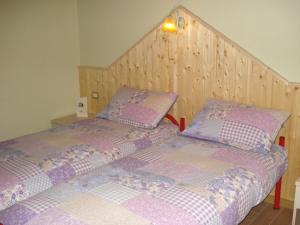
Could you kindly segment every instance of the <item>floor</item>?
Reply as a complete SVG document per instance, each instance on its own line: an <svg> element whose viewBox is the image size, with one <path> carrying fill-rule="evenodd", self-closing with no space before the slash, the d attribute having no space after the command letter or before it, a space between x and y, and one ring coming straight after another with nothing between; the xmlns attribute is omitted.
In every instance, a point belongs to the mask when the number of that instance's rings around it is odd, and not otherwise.
<svg viewBox="0 0 300 225"><path fill-rule="evenodd" d="M239 224L242 225L291 225L292 223L292 216L293 212L292 209L285 208L281 207L278 211L273 209L273 205L269 203L264 202L252 209L246 218ZM300 225L300 216L297 216L297 218L296 225ZM299 215L299 210L298 213Z"/></svg>

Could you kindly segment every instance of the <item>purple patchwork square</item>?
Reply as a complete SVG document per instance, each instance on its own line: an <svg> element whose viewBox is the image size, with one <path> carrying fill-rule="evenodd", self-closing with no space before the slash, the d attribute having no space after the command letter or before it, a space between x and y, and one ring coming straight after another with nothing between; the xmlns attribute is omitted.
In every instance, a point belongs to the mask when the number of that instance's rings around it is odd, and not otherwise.
<svg viewBox="0 0 300 225"><path fill-rule="evenodd" d="M233 201L223 212L222 211L220 215L223 223L221 224L227 225L236 224L240 221L238 221L239 217L238 212L238 206L236 201Z"/></svg>
<svg viewBox="0 0 300 225"><path fill-rule="evenodd" d="M239 108L232 110L228 113L227 118L229 120L230 120L244 124L251 125L249 126L254 126L270 134L274 134L272 132L277 130L277 126L278 121L273 117L271 113L268 113L268 111L260 110L256 108Z"/></svg>
<svg viewBox="0 0 300 225"><path fill-rule="evenodd" d="M178 207L182 209L187 212L194 217L200 222L204 224L219 224L215 222L220 220L219 218L217 210L214 205L210 203L210 201L203 196L200 195L182 187L173 186L173 187L164 190L153 195L155 197Z"/></svg>
<svg viewBox="0 0 300 225"><path fill-rule="evenodd" d="M123 107L121 111L121 118L127 120L133 120L133 118L136 122L148 124L155 120L158 115L158 113L152 109L140 105L129 103Z"/></svg>
<svg viewBox="0 0 300 225"><path fill-rule="evenodd" d="M134 143L137 149L143 149L151 146L152 144L151 140L147 137L145 137L134 141Z"/></svg>
<svg viewBox="0 0 300 225"><path fill-rule="evenodd" d="M33 211L24 206L20 205L17 204L5 210L1 211L0 212L0 222L4 224L5 225L11 225L24 224L36 215L37 214Z"/></svg>
<svg viewBox="0 0 300 225"><path fill-rule="evenodd" d="M114 146L114 144L111 139L111 136L105 135L107 134L102 134L101 138L93 133L87 133L81 133L79 134L74 137L81 141L88 144L85 148L82 149L83 153L85 151L87 151L88 147L92 147L91 146L101 151L112 149ZM81 149L77 147L79 151ZM72 147L75 148L76 146ZM80 145L79 147L81 147Z"/></svg>
<svg viewBox="0 0 300 225"><path fill-rule="evenodd" d="M4 168L1 168L0 166L0 175L1 179L0 186L0 192L6 189L16 185L16 184L20 183L20 179L15 175L9 171Z"/></svg>
<svg viewBox="0 0 300 225"><path fill-rule="evenodd" d="M189 165L186 165L166 160L159 160L157 161L152 163L142 168L144 169L141 170L146 171L152 173L158 174L164 176L175 179L179 182L182 182L192 177L196 177L200 172L198 169Z"/></svg>
<svg viewBox="0 0 300 225"><path fill-rule="evenodd" d="M18 157L13 159L4 161L5 162L1 162L1 167L2 167L14 174L21 180L23 181L34 176L39 174L42 173L42 172L39 167L27 160L21 157Z"/></svg>
<svg viewBox="0 0 300 225"><path fill-rule="evenodd" d="M222 150L214 153L210 156L214 159L229 163L230 163L237 166L239 165L242 167L255 174L258 178L263 180L266 177L267 173L267 169L264 164L255 158L255 155L248 154L241 151L230 151Z"/></svg>
<svg viewBox="0 0 300 225"><path fill-rule="evenodd" d="M238 123L231 121L225 120L222 129L220 133L221 138L229 141L229 143L236 143L236 145L242 145L244 149L245 148L249 148L250 149L254 147L258 142L262 141L262 140L264 136L264 132L261 130L255 127L246 124ZM271 145L271 143L268 144Z"/></svg>
<svg viewBox="0 0 300 225"><path fill-rule="evenodd" d="M136 197L127 201L122 204L124 206L129 210L142 217L147 219L151 221L151 224L170 225L170 224L193 225L199 224L195 218L186 212L182 209L178 207L158 199L145 195L140 195Z"/></svg>
<svg viewBox="0 0 300 225"><path fill-rule="evenodd" d="M114 162L112 164L113 167L121 168L127 171L132 171L144 166L145 164L146 166L147 162L140 160L136 158L128 157L121 159Z"/></svg>
<svg viewBox="0 0 300 225"><path fill-rule="evenodd" d="M59 167L47 172L47 174L52 182L53 184L57 184L64 181L69 179L75 176L76 174L76 173L71 165L67 164L63 165L64 166Z"/></svg>
<svg viewBox="0 0 300 225"><path fill-rule="evenodd" d="M51 209L46 211L37 215L37 216L30 220L30 225L36 225L47 224L51 225L55 224L74 225L85 225L86 223L70 215L62 210L54 208Z"/></svg>

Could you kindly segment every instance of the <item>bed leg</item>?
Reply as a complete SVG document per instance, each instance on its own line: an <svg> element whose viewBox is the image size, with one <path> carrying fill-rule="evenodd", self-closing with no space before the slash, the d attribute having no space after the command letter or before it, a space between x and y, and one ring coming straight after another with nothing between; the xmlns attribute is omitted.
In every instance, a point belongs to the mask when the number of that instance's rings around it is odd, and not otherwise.
<svg viewBox="0 0 300 225"><path fill-rule="evenodd" d="M281 186L281 179L282 181L281 177L278 182L276 184L275 192L274 205L274 209L280 209L280 202Z"/></svg>
<svg viewBox="0 0 300 225"><path fill-rule="evenodd" d="M283 147L285 147L285 137L284 136L280 136L279 139L279 145Z"/></svg>
<svg viewBox="0 0 300 225"><path fill-rule="evenodd" d="M184 131L185 127L185 118L180 118L180 122L179 126L180 132Z"/></svg>
<svg viewBox="0 0 300 225"><path fill-rule="evenodd" d="M281 188L282 178L280 178L276 184L275 192L274 203L274 209L280 209L280 202ZM279 145L283 147L285 147L285 138L284 136L280 136L279 139Z"/></svg>

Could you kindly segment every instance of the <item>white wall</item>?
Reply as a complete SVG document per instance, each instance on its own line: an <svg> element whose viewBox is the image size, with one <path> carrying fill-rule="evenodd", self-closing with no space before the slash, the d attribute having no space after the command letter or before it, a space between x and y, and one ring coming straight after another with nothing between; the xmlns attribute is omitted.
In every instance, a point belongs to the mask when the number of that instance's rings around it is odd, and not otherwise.
<svg viewBox="0 0 300 225"><path fill-rule="evenodd" d="M50 127L50 120L55 117L64 115L75 111L75 101L79 91L77 66L79 65L79 48L77 6L76 0L0 0L0 141L45 129Z"/></svg>
<svg viewBox="0 0 300 225"><path fill-rule="evenodd" d="M108 66L165 17L169 14L170 10L180 4L188 9L210 24L247 50L290 81L300 82L300 0L253 0L249 1L243 0L184 0L180 1L176 0L92 0L78 0L79 27L80 41L80 64L94 66Z"/></svg>
<svg viewBox="0 0 300 225"><path fill-rule="evenodd" d="M168 15L170 9L174 3L174 0L78 0L79 31L80 41L80 65L99 66L108 66L148 32L156 26L164 17Z"/></svg>

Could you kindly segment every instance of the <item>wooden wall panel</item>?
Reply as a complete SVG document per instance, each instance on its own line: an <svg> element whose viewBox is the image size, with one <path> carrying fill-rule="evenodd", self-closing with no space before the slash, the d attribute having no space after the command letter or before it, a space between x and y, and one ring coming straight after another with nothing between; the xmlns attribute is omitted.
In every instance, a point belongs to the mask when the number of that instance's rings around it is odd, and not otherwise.
<svg viewBox="0 0 300 225"><path fill-rule="evenodd" d="M181 116L186 117L188 123L201 108L207 98L218 98L253 104L262 107L281 109L291 112L292 116L280 133L286 136L286 142L289 153L289 168L283 179L282 197L288 200L294 200L294 182L300 174L300 84L291 84L254 57L233 42L182 7L178 7L179 16L185 17L185 28L175 33L168 33L162 32L159 26L150 32L145 37L107 68L80 67L79 72L81 96L88 96L88 109L90 113L99 112L108 102L119 87L123 85L145 89L167 91L174 91L180 96L171 111L177 118ZM99 99L92 99L91 94L94 90L99 93Z"/></svg>

